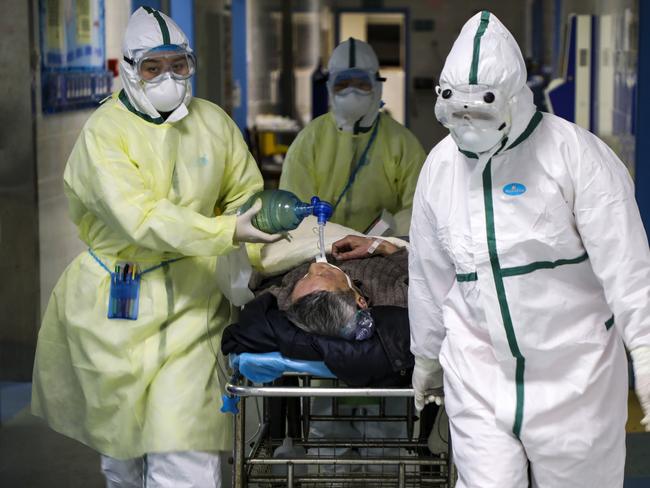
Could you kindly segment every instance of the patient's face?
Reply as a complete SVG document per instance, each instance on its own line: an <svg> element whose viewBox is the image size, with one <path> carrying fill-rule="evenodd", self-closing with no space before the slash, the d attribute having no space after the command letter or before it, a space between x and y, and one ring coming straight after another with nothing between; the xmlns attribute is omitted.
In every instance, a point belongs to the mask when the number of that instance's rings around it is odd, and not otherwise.
<svg viewBox="0 0 650 488"><path fill-rule="evenodd" d="M320 291L345 291L351 288L346 274L341 270L333 266L326 263L313 263L309 268L307 274L300 279L296 284L290 297L292 303L308 294Z"/></svg>

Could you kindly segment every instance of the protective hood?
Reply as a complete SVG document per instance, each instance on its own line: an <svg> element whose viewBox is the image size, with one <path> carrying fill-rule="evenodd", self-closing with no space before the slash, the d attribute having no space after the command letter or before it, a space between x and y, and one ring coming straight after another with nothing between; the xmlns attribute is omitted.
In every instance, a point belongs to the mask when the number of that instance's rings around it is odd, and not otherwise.
<svg viewBox="0 0 650 488"><path fill-rule="evenodd" d="M334 115L339 129L348 131L361 132L369 129L376 119L381 105L382 89L382 79L379 74L379 64L377 56L371 46L365 42L354 38L350 38L339 44L334 50L328 64L328 88L329 96L332 101ZM360 69L368 72L373 85L369 100L364 103L365 107L364 112L352 120L349 115L355 111L345 106L350 102L344 98L336 95L333 90L334 82L337 74L352 68ZM353 103L360 104L357 99ZM354 99L356 97L348 97Z"/></svg>
<svg viewBox="0 0 650 488"><path fill-rule="evenodd" d="M188 39L178 25L169 17L163 13L148 7L141 7L131 15L124 37L122 49L124 57L132 60L136 60L149 50L166 45L179 46L187 51L191 52ZM119 97L128 109L136 113L146 120L157 123L178 121L188 114L188 107L192 97L191 83L190 79L182 81L185 85L185 93L182 103L164 120L146 95L143 82L133 66L124 59L120 61L120 76L129 103L126 103L124 96Z"/></svg>
<svg viewBox="0 0 650 488"><path fill-rule="evenodd" d="M524 131L530 122L536 110L532 93L526 84L527 74L521 50L512 35L496 16L486 10L474 16L466 22L447 57L439 82L441 90L468 85L482 85L498 89L508 100L511 124L507 133L507 140L511 142L516 140Z"/></svg>

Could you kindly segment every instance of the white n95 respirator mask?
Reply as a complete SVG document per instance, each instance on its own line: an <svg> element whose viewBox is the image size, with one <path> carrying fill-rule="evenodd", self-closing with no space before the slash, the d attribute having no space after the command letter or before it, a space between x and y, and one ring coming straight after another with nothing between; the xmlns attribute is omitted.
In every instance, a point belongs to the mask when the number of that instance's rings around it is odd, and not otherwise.
<svg viewBox="0 0 650 488"><path fill-rule="evenodd" d="M158 112L171 112L177 108L183 101L187 92L187 80L177 80L167 74L162 80L155 82L151 82L143 83L144 92L147 98Z"/></svg>
<svg viewBox="0 0 650 488"><path fill-rule="evenodd" d="M511 119L509 103L499 90L482 85L467 85L459 87L436 87L436 92L438 96L435 107L436 117L440 123L450 130L450 134L460 149L476 153L486 152L493 148L503 140L509 132L511 124Z"/></svg>

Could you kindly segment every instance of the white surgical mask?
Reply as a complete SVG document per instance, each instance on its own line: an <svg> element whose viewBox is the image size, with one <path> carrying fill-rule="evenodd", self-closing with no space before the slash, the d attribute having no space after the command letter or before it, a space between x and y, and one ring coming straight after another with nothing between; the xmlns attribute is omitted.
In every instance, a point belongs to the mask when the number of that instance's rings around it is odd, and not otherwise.
<svg viewBox="0 0 650 488"><path fill-rule="evenodd" d="M159 112L171 112L177 108L183 101L187 91L187 80L177 80L173 78L167 73L165 77L160 82L154 83L144 83L144 91L146 96L153 106Z"/></svg>
<svg viewBox="0 0 650 488"><path fill-rule="evenodd" d="M352 127L358 121L364 117L371 109L373 102L372 92L362 92L359 90L354 90L347 93L342 93L334 95L333 104L333 109L338 126L344 128Z"/></svg>
<svg viewBox="0 0 650 488"><path fill-rule="evenodd" d="M502 130L492 129L479 129L469 126L460 126L449 129L451 134L458 147L463 150L475 153L481 153L489 150L493 148L502 141L504 134Z"/></svg>

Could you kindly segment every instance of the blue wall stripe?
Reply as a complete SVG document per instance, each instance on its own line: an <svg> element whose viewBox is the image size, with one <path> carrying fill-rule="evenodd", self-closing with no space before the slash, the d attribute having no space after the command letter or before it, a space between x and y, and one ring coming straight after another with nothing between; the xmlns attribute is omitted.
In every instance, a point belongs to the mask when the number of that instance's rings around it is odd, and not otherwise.
<svg viewBox="0 0 650 488"><path fill-rule="evenodd" d="M194 0L170 0L170 10L172 19L176 22L186 35L188 39L190 47L195 48L195 41L194 4ZM192 79L192 88L194 93L196 93L196 75ZM200 69L200 61L199 59L197 69Z"/></svg>
<svg viewBox="0 0 650 488"><path fill-rule="evenodd" d="M157 10L161 10L161 0L132 0L131 5L131 11L133 12L139 8L144 6L153 8Z"/></svg>
<svg viewBox="0 0 650 488"><path fill-rule="evenodd" d="M636 197L647 234L650 229L650 192L648 188L650 184L650 88L650 32L650 6L648 2L640 1L638 5L639 10L638 43L638 69L636 110L637 120L636 128L635 175Z"/></svg>

